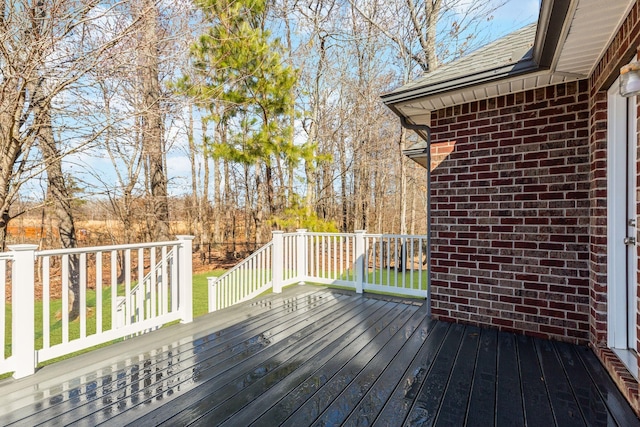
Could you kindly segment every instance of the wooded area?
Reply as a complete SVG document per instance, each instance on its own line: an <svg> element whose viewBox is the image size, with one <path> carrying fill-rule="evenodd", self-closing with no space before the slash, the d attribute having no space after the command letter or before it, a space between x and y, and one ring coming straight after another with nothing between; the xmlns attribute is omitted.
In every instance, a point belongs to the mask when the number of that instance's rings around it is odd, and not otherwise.
<svg viewBox="0 0 640 427"><path fill-rule="evenodd" d="M176 232L196 235L196 242L264 242L270 239L270 230L304 228L319 231L366 229L371 232L425 233L426 172L400 154L414 139L382 104L378 96L487 41L479 29L505 1L431 0L104 0L2 0L0 4L0 243L29 242L46 247L74 247L79 244L120 243L170 239Z"/></svg>

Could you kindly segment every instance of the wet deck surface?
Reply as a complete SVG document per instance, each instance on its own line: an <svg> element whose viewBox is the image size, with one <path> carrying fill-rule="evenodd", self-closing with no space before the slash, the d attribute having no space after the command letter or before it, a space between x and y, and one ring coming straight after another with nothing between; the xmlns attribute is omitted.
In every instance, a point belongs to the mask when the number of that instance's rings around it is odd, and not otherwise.
<svg viewBox="0 0 640 427"><path fill-rule="evenodd" d="M431 320L420 302L360 295L306 286L295 286L280 294L200 318L190 325L177 325L43 368L29 379L0 381L0 425L158 425L295 426L318 425L398 425L561 426L640 426L638 420L591 351L586 348Z"/></svg>

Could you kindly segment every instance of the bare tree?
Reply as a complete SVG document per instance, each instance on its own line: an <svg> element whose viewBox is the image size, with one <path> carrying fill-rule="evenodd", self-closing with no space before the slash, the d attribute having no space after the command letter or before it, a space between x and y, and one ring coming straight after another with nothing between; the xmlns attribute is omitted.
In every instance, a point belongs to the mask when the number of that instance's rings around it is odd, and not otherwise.
<svg viewBox="0 0 640 427"><path fill-rule="evenodd" d="M147 180L151 201L151 210L150 214L152 238L164 240L169 239L169 213L167 197L167 177L165 169L165 155L164 116L161 102L162 98L159 73L160 29L158 22L159 16L158 6L155 0L140 0L140 6L137 17L141 20L139 54L138 59L141 96L140 114L142 129L141 135L147 173Z"/></svg>
<svg viewBox="0 0 640 427"><path fill-rule="evenodd" d="M441 62L460 56L475 46L474 42L483 41L483 35L478 32L478 25L492 18L493 12L505 4L508 0L487 1L447 0L398 0L384 3L353 0L349 0L354 9L365 19L373 25L389 40L395 51L400 73L399 84L405 84L416 75L416 66L419 72L427 72L435 70ZM407 233L407 160L402 154L407 144L407 132L402 128L398 136L399 185L398 200L400 211L399 221L401 234ZM443 29L438 33L438 22Z"/></svg>

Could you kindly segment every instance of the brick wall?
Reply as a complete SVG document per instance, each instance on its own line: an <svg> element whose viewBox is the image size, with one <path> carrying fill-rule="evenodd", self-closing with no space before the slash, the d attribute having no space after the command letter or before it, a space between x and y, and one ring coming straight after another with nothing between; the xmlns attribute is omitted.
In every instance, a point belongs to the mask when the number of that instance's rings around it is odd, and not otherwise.
<svg viewBox="0 0 640 427"><path fill-rule="evenodd" d="M544 337L585 343L589 336L589 120L589 99L587 81L554 86L457 106L432 113L433 168L432 181L433 250L432 257L432 303L434 317L492 327Z"/></svg>

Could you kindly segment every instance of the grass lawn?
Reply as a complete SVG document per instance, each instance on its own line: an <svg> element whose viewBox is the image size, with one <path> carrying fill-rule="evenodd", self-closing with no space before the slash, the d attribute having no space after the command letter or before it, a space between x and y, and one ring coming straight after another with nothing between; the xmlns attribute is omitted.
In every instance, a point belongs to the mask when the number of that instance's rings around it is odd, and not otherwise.
<svg viewBox="0 0 640 427"><path fill-rule="evenodd" d="M377 268L373 270L370 268L367 274L367 283L373 284L377 284L400 288L427 290L428 285L428 274L427 270L410 270L397 272L393 269L383 269Z"/></svg>
<svg viewBox="0 0 640 427"><path fill-rule="evenodd" d="M214 271L193 275L193 314L194 318L202 315L208 313L208 300L207 277L220 276L226 271L224 270L214 270Z"/></svg>

